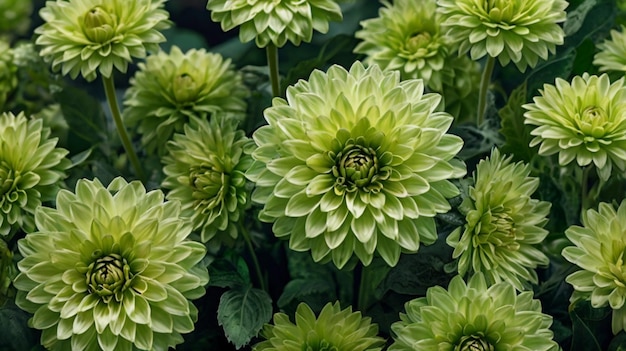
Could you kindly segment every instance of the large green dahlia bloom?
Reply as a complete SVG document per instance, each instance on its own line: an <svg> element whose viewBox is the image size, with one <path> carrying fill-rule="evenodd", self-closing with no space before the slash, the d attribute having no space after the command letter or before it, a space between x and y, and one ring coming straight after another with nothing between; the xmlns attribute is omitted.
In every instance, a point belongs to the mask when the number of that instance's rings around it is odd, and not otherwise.
<svg viewBox="0 0 626 351"><path fill-rule="evenodd" d="M460 210L466 214L467 224L462 228L457 228L447 239L447 243L454 248L453 257L458 259L458 273L463 275L469 272L482 272L490 285L506 280L519 290L530 289L530 283L537 284L538 278L534 269L539 265L546 266L550 262L547 256L534 246L544 240L549 232L542 227L546 225L551 203L530 198L539 185L539 178L530 177L530 168L521 162L513 163L511 157L506 158L495 148L490 158L480 161L473 176L474 186L470 187L469 195L460 206Z"/></svg>
<svg viewBox="0 0 626 351"><path fill-rule="evenodd" d="M481 273L472 276L467 285L459 275L452 279L447 290L439 286L432 287L427 290L426 296L409 301L405 304L406 314L400 313L401 320L391 326L395 342L390 346L389 351L435 350L442 351L493 351L497 350L554 351L559 350L558 344L553 341L553 333L549 328L552 323L552 316L542 313L540 300L533 300L533 291L527 291L516 294L514 287L506 282L502 282L489 286Z"/></svg>
<svg viewBox="0 0 626 351"><path fill-rule="evenodd" d="M384 339L378 336L378 325L371 323L370 317L362 317L361 312L353 312L351 307L342 310L338 302L326 304L317 318L309 306L303 303L298 305L295 317L295 324L291 322L285 313L276 313L273 318L274 324L266 324L260 335L267 340L260 342L253 347L253 351L381 351L385 343Z"/></svg>
<svg viewBox="0 0 626 351"><path fill-rule="evenodd" d="M554 54L556 45L564 44L564 32L558 24L566 20L566 9L569 3L564 0L438 0L438 11L443 17L442 25L458 48L460 54L470 53L472 59L477 60L487 55L491 57L497 57L502 67L513 61L522 73L527 66L534 67L537 63L539 58L546 60L549 52Z"/></svg>
<svg viewBox="0 0 626 351"><path fill-rule="evenodd" d="M95 80L98 72L108 79L113 71L113 67L122 72L126 72L128 63L132 62L132 58L144 58L148 50L157 51L159 42L165 42L165 37L159 32L169 26L168 20L169 15L163 8L165 0L57 0L46 2L46 6L40 10L40 15L46 23L34 30L38 37L35 43L41 47L40 54L47 62L51 62L53 70L75 78L80 74L88 81Z"/></svg>
<svg viewBox="0 0 626 351"><path fill-rule="evenodd" d="M606 40L596 46L599 50L594 57L593 64L599 67L599 71L616 71L626 73L626 26L621 25L621 31L613 30L610 33L611 39Z"/></svg>
<svg viewBox="0 0 626 351"><path fill-rule="evenodd" d="M302 41L311 42L313 30L323 33L327 33L329 26L329 21L340 21L342 17L341 9L335 0L208 0L207 8L211 13L211 19L216 22L220 22L223 30L227 31L239 26L239 37L242 42L248 42L254 39L258 47L265 47L270 43L278 47L283 47L288 40L295 45L299 45Z"/></svg>
<svg viewBox="0 0 626 351"><path fill-rule="evenodd" d="M190 217L194 229L200 229L202 242L212 241L217 234L218 244L223 241L230 242L237 238L238 230L237 226L243 218L243 213L249 201L249 188L244 173L251 165L253 161L250 154L255 146L254 142L245 136L245 132L236 129L236 121L217 115L210 120L193 118L190 124L185 126L184 134L175 134L173 140L168 143L168 152L163 161L166 178L163 182L163 187L171 190L167 195L168 200L179 200L182 204L183 215Z"/></svg>
<svg viewBox="0 0 626 351"><path fill-rule="evenodd" d="M612 330L615 335L626 328L626 238L624 234L626 230L626 201L622 201L617 210L612 205L600 202L598 211L590 209L585 212L582 219L583 226L572 226L566 230L565 234L574 245L563 249L562 256L582 269L569 275L565 280L574 287L571 302L581 299L590 300L592 307L599 308L609 305L613 309L612 320Z"/></svg>
<svg viewBox="0 0 626 351"><path fill-rule="evenodd" d="M42 330L41 345L53 350L166 350L184 341L180 333L192 332L198 311L189 300L198 298L205 293L204 285L209 282L206 268L198 264L205 256L205 247L200 243L186 240L191 229L180 216L180 204L176 202L165 202L162 191L147 192L139 181L128 183L123 178L115 178L106 189L99 181L78 180L75 193L65 190L59 192L56 201L57 209L39 207L36 213L38 232L31 233L17 243L23 258L17 265L21 272L13 282L18 291L16 302L19 307L34 314L29 323L34 328Z"/></svg>
<svg viewBox="0 0 626 351"><path fill-rule="evenodd" d="M41 205L43 201L53 200L62 180L66 177L65 171L70 165L70 161L64 157L69 153L65 149L57 148L57 138L50 138L50 128L44 128L41 120L28 120L22 112L16 116L11 113L2 113L0 117L0 235L5 235L13 233L20 229L26 232L34 231L35 227L34 214L37 207Z"/></svg>
<svg viewBox="0 0 626 351"><path fill-rule="evenodd" d="M170 139L174 132L182 132L185 124L189 122L190 116L198 116L222 111L231 113L233 118L242 119L245 115L247 104L245 100L249 93L242 80L241 75L233 69L230 59L224 59L221 55L193 49L183 53L177 46L173 46L169 54L162 51L148 57L144 63L139 63L139 69L130 82L131 86L126 92L124 102L124 118L129 126L138 125L138 131L142 136L142 141L149 153L157 150L160 155L165 153L165 141Z"/></svg>
<svg viewBox="0 0 626 351"><path fill-rule="evenodd" d="M450 41L440 30L440 16L436 15L436 0L417 1L413 0L397 0L392 4L383 0L383 6L379 11L379 17L361 21L362 29L356 32L355 36L363 41L356 46L355 52L368 55L364 63L371 64L379 64L383 69L400 70L402 79L417 78L424 79L425 85L438 92L442 90L443 80L450 79L453 72L444 64L450 50Z"/></svg>
<svg viewBox="0 0 626 351"><path fill-rule="evenodd" d="M446 133L453 119L448 113L435 111L440 101L440 94L424 94L423 80L408 80L401 82L398 71L383 72L376 64L366 69L357 61L348 71L336 64L326 72L314 71L307 82L302 80L287 89L286 99L274 98L272 107L265 110L266 125L256 131L253 137L259 147L252 154L255 161L246 175L257 184L251 200L265 205L260 214L261 221L274 222L273 231L277 237L289 237L290 248L297 251L311 250L314 261L327 261L331 258L337 267L343 267L354 253L367 266L377 251L390 266L397 264L401 251L416 252L421 242L428 244L437 239L434 216L450 209L447 199L460 193L448 179L464 176L466 170L463 162L453 159L462 146L462 139Z"/></svg>
<svg viewBox="0 0 626 351"><path fill-rule="evenodd" d="M622 172L626 169L626 102L626 87L624 78L611 83L607 74L599 76L585 74L574 77L571 84L560 78L556 79L555 85L545 84L540 96L534 97L533 103L522 105L526 110L524 123L538 126L530 133L535 136L529 146L540 145L539 154L550 155L558 153L560 165L567 165L575 159L580 167L594 164L599 175L604 180L608 179L614 165Z"/></svg>

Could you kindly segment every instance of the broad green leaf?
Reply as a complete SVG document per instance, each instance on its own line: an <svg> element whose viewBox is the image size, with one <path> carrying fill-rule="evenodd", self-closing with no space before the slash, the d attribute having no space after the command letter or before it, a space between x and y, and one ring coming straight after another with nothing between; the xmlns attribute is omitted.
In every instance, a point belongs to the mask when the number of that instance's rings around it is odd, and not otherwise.
<svg viewBox="0 0 626 351"><path fill-rule="evenodd" d="M228 287L232 288L250 285L250 279L249 270L247 265L243 258L239 256L236 253L232 252L230 254L226 254L225 257L213 261L209 267L210 285L224 288Z"/></svg>
<svg viewBox="0 0 626 351"><path fill-rule="evenodd" d="M614 338L609 345L608 350L609 351L626 351L626 332L622 331L614 337Z"/></svg>
<svg viewBox="0 0 626 351"><path fill-rule="evenodd" d="M29 350L34 348L39 343L39 339L34 332L34 329L29 328L27 323L29 315L12 304L8 304L0 309L0 350Z"/></svg>
<svg viewBox="0 0 626 351"><path fill-rule="evenodd" d="M76 88L66 87L55 95L56 100L60 103L62 112L65 119L69 126L68 143L68 147L71 155L79 153L90 148L106 139L104 131L106 131L106 125L103 111L100 102L95 99L85 91Z"/></svg>
<svg viewBox="0 0 626 351"><path fill-rule="evenodd" d="M505 154L513 154L517 160L523 160L528 163L536 153L528 146L533 137L530 134L531 127L524 124L524 110L521 106L527 102L526 92L527 88L526 81L512 92L506 104L499 112L501 120L501 126L500 133L505 137L505 144L501 147L501 151Z"/></svg>
<svg viewBox="0 0 626 351"><path fill-rule="evenodd" d="M252 337L256 336L264 324L268 322L272 316L272 302L270 297L262 290L254 288L250 285L246 287L242 286L225 292L221 297L219 302L217 319L219 324L223 327L226 337L238 349L249 343Z"/></svg>
<svg viewBox="0 0 626 351"><path fill-rule="evenodd" d="M572 305L569 312L572 322L572 351L602 351L607 349L610 336L611 324L611 311L610 307L596 309L592 307L589 301L584 301L580 300Z"/></svg>
<svg viewBox="0 0 626 351"><path fill-rule="evenodd" d="M320 277L309 279L296 279L292 280L285 285L283 292L277 302L278 307L282 309L293 303L297 304L306 301L310 306L309 301L311 298L322 297L327 301L326 297L334 296L335 284L328 281L329 280Z"/></svg>

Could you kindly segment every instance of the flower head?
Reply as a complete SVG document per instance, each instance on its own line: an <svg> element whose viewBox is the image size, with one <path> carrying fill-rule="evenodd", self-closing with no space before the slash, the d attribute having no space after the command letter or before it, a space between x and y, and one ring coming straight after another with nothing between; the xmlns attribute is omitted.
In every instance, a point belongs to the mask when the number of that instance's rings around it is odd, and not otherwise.
<svg viewBox="0 0 626 351"><path fill-rule="evenodd" d="M47 62L51 62L53 70L75 78L80 74L88 81L95 80L98 72L108 79L112 75L113 67L122 72L126 72L128 63L132 62L132 58L144 58L148 50L157 51L159 43L165 41L165 37L159 32L169 26L168 14L163 8L165 0L112 0L108 1L96 0L57 0L47 2L45 7L40 10L40 15L46 23L34 30L39 35L35 43L41 47L40 54Z"/></svg>
<svg viewBox="0 0 626 351"><path fill-rule="evenodd" d="M549 328L552 323L552 317L542 313L540 300L533 300L533 291L527 291L516 294L514 287L505 281L489 286L481 273L477 273L466 284L460 276L453 277L447 290L439 286L432 287L427 290L426 296L409 301L405 306L406 314L400 314L401 321L391 324L395 342L390 346L389 351L435 350L444 351L479 351L512 350L554 351L559 350L558 344L552 340L554 334Z"/></svg>
<svg viewBox="0 0 626 351"><path fill-rule="evenodd" d="M340 21L342 17L341 9L335 0L208 0L207 8L211 13L211 19L216 22L220 22L223 30L227 31L239 26L239 37L242 42L247 42L255 39L257 47L264 47L271 43L279 47L284 46L287 40L298 46L302 41L311 42L313 30L323 33L327 33L329 26L329 21Z"/></svg>
<svg viewBox="0 0 626 351"><path fill-rule="evenodd" d="M174 132L182 132L185 124L189 122L190 117L223 111L232 113L234 118L240 119L245 116L247 105L244 99L248 94L240 74L233 70L230 59L224 59L221 55L193 49L185 53L173 45L169 54L162 51L148 57L145 63L139 63L139 70L130 81L131 85L126 93L124 101L124 118L130 126L137 125L144 145L150 153L156 149L160 155L165 153L164 141L169 140Z"/></svg>
<svg viewBox="0 0 626 351"><path fill-rule="evenodd" d="M624 235L626 228L626 201L622 201L617 210L612 205L605 203L600 203L598 210L588 209L582 217L582 226L570 226L565 233L567 237L574 245L563 249L562 255L568 260L582 269L571 274L565 280L575 288L570 301L582 299L589 300L594 308L600 308L608 305L613 309L612 320L612 330L614 334L626 329L626 291L624 287L626 283L626 239Z"/></svg>
<svg viewBox="0 0 626 351"><path fill-rule="evenodd" d="M611 30L610 34L611 38L610 40L606 40L596 46L599 50L594 57L593 64L599 67L599 71L618 71L626 74L626 26L621 26L621 31Z"/></svg>
<svg viewBox="0 0 626 351"><path fill-rule="evenodd" d="M285 313L276 313L273 318L274 325L266 324L261 333L266 340L255 345L252 351L279 351L302 350L319 350L381 351L385 343L384 339L378 336L378 328L376 324L372 324L370 317L362 317L361 312L353 312L351 307L341 310L339 302L326 304L317 318L309 306L303 303L298 305L295 317L295 324L291 322Z"/></svg>
<svg viewBox="0 0 626 351"><path fill-rule="evenodd" d="M498 58L502 67L513 61L522 73L527 66L534 67L537 63L539 58L547 59L549 53L555 54L555 46L563 44L564 32L558 24L565 21L568 2L564 0L438 0L438 11L443 16L442 25L454 43L458 45L459 54L470 53L472 59L477 60L487 55Z"/></svg>
<svg viewBox="0 0 626 351"><path fill-rule="evenodd" d="M205 256L205 247L200 243L186 240L191 229L180 216L179 202L164 202L163 192L156 190L148 193L139 181L128 183L121 178L115 178L106 189L99 181L78 180L75 193L62 189L58 194L55 209L40 206L35 214L39 232L29 234L18 242L20 252L24 258L17 264L20 272L13 283L18 290L16 302L19 307L34 314L29 323L32 327L42 330L41 342L46 348L54 350L85 349L120 350L165 350L183 341L181 334L193 331L198 311L190 301L203 295L208 276L206 268L197 264Z"/></svg>
<svg viewBox="0 0 626 351"><path fill-rule="evenodd" d="M66 176L65 171L70 165L70 161L65 158L69 151L61 148L56 148L57 138L49 138L50 129L42 127L42 120L28 120L22 112L16 116L11 113L2 113L0 117L0 235L7 235L20 229L29 232L35 229L34 214L37 207L41 205L43 201L52 200L61 182Z"/></svg>
<svg viewBox="0 0 626 351"><path fill-rule="evenodd" d="M0 0L0 33L13 35L18 34L23 34L28 30L30 23L30 16L33 9L32 0Z"/></svg>
<svg viewBox="0 0 626 351"><path fill-rule="evenodd" d="M257 184L251 200L265 205L260 214L261 221L274 222L273 231L277 237L289 237L290 248L297 251L311 250L315 262L332 259L337 267L343 267L354 253L367 266L377 251L388 264L394 266L397 262L401 251L416 252L421 243L433 243L437 237L433 216L451 209L446 199L459 193L449 179L463 176L466 171L463 163L453 159L462 146L461 138L446 133L453 119L448 113L435 111L440 101L439 94L424 94L423 80L408 80L401 82L398 71L383 72L376 64L366 69L357 61L348 71L339 66L332 66L327 73L315 70L307 81L302 80L287 89L287 99L275 98L272 106L264 111L267 124L256 131L253 137L259 147L252 154L255 161L246 175Z"/></svg>
<svg viewBox="0 0 626 351"><path fill-rule="evenodd" d="M182 204L182 214L191 218L193 229L200 229L202 242L210 241L219 233L219 242L236 240L238 230L236 225L243 219L243 212L248 203L249 191L244 173L249 168L253 161L250 153L255 145L253 141L245 136L245 132L236 129L236 121L218 115L209 120L192 117L191 124L185 126L185 134L175 134L173 140L168 143L168 152L163 160L166 177L162 184L164 188L172 190L167 195L168 200L179 200Z"/></svg>
<svg viewBox="0 0 626 351"><path fill-rule="evenodd" d="M458 270L461 275L471 272L482 272L488 284L494 284L506 280L519 290L529 288L530 283L537 283L538 277L534 269L539 265L547 265L549 261L547 256L534 246L542 242L549 232L543 228L547 220L551 203L530 198L539 185L539 178L529 177L530 171L529 167L521 162L513 163L511 157L506 158L495 148L490 158L480 161L473 176L474 186L470 188L469 197L465 199L460 208L466 215L467 223L464 228L457 228L447 239L447 243L454 248L453 257L458 259Z"/></svg>
<svg viewBox="0 0 626 351"><path fill-rule="evenodd" d="M4 106L9 95L18 85L17 67L14 63L14 54L8 42L0 38L0 111L4 110Z"/></svg>
<svg viewBox="0 0 626 351"><path fill-rule="evenodd" d="M440 16L436 15L436 0L417 1L411 0L397 0L392 4L383 0L383 6L379 11L379 17L365 20L361 22L362 29L356 32L355 36L363 41L356 46L355 52L368 55L365 62L369 64L379 64L383 69L400 70L402 79L417 78L424 79L425 85L436 91L440 92L446 76L452 73L445 65L445 61L451 48L449 40L440 30Z"/></svg>
<svg viewBox="0 0 626 351"><path fill-rule="evenodd" d="M611 84L607 73L599 76L585 74L574 77L571 84L557 77L555 85L546 84L538 97L533 98L534 103L525 104L525 123L538 126L530 133L536 137L531 141L530 146L540 145L539 154L546 155L559 154L559 163L564 166L576 159L578 166L594 164L600 177L605 180L609 178L614 165L622 171L626 169L626 106L623 102L626 98L626 86L623 78Z"/></svg>

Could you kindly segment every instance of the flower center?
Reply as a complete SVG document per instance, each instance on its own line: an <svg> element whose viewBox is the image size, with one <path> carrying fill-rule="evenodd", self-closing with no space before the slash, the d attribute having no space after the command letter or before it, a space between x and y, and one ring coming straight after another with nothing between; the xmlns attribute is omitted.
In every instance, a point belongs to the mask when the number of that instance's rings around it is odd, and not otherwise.
<svg viewBox="0 0 626 351"><path fill-rule="evenodd" d="M513 8L515 1L505 0L483 0L483 8L490 20L496 23L503 22L507 22L513 18Z"/></svg>
<svg viewBox="0 0 626 351"><path fill-rule="evenodd" d="M494 351L495 347L481 336L477 335L472 335L470 336L463 336L458 344L455 346L454 351Z"/></svg>
<svg viewBox="0 0 626 351"><path fill-rule="evenodd" d="M593 142L596 138L601 138L605 135L608 122L608 117L606 112L602 107L596 106L589 106L580 113L575 116L575 121L579 130L581 131L585 142Z"/></svg>
<svg viewBox="0 0 626 351"><path fill-rule="evenodd" d="M187 73L182 74L178 75L174 78L173 87L173 93L175 98L178 103L183 103L195 100L197 96L197 92L198 88L197 83L191 75Z"/></svg>
<svg viewBox="0 0 626 351"><path fill-rule="evenodd" d="M429 32L423 31L425 32L420 32L413 35L407 40L406 47L408 51L416 53L421 50L422 51L426 50L432 41L432 36Z"/></svg>
<svg viewBox="0 0 626 351"><path fill-rule="evenodd" d="M519 247L520 234L515 227L515 223L513 219L502 206L501 206L484 213L477 228L481 231L475 237L476 242L478 245L483 244L488 244L506 248L510 250L517 250Z"/></svg>
<svg viewBox="0 0 626 351"><path fill-rule="evenodd" d="M102 297L103 301L107 303L114 297L117 302L121 301L123 292L130 283L132 279L132 275L130 271L130 266L124 257L114 253L102 257L93 262L88 266L87 277L87 282L90 293L95 293Z"/></svg>
<svg viewBox="0 0 626 351"><path fill-rule="evenodd" d="M224 200L226 192L230 183L230 175L215 169L214 167L202 165L203 166L195 166L190 168L189 183L193 191L192 195L195 201L195 209L201 211L206 214L221 204Z"/></svg>
<svg viewBox="0 0 626 351"><path fill-rule="evenodd" d="M379 192L382 188L382 184L377 180L382 180L379 174L380 166L378 158L375 149L354 144L347 144L343 150L336 155L336 163L331 170L336 179L334 188L337 195L342 195L345 191L352 192L362 189L366 191ZM381 172L385 180L390 175Z"/></svg>
<svg viewBox="0 0 626 351"><path fill-rule="evenodd" d="M111 40L115 34L113 17L104 9L100 6L96 6L86 13L83 20L83 28L85 36L90 40L96 43L104 44Z"/></svg>

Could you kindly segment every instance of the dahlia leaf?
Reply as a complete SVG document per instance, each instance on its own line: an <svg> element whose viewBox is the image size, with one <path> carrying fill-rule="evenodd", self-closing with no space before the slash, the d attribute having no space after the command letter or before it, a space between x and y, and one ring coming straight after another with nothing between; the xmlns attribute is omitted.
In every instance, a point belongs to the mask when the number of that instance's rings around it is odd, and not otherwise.
<svg viewBox="0 0 626 351"><path fill-rule="evenodd" d="M241 286L248 286L250 283L249 269L244 259L233 252L226 254L224 258L220 258L212 262L209 267L209 276L211 277L209 285L224 288L228 287L231 288L235 288Z"/></svg>
<svg viewBox="0 0 626 351"><path fill-rule="evenodd" d="M292 303L298 301L303 301L313 299L318 300L317 297L323 297L334 296L334 284L329 284L329 281L323 277L315 277L311 278L301 278L292 280L286 284L280 297L277 302L279 308L283 309Z"/></svg>
<svg viewBox="0 0 626 351"><path fill-rule="evenodd" d="M257 335L265 323L270 321L272 314L272 301L268 294L262 290L254 288L250 285L233 289L226 292L221 296L219 304L217 317L219 325L223 327L226 337L238 349L247 344L253 337Z"/></svg>
<svg viewBox="0 0 626 351"><path fill-rule="evenodd" d="M519 159L529 162L535 154L528 146L532 138L529 131L531 128L524 124L524 109L520 106L527 101L526 95L527 89L527 82L525 81L512 92L509 97L506 105L498 112L501 120L501 126L500 133L505 137L505 143L501 148L503 153L513 154Z"/></svg>
<svg viewBox="0 0 626 351"><path fill-rule="evenodd" d="M604 345L609 334L602 332L609 329L611 308L596 309L591 307L589 301L577 301L570 309L570 316L572 320L572 343L576 350L597 351L605 350Z"/></svg>

